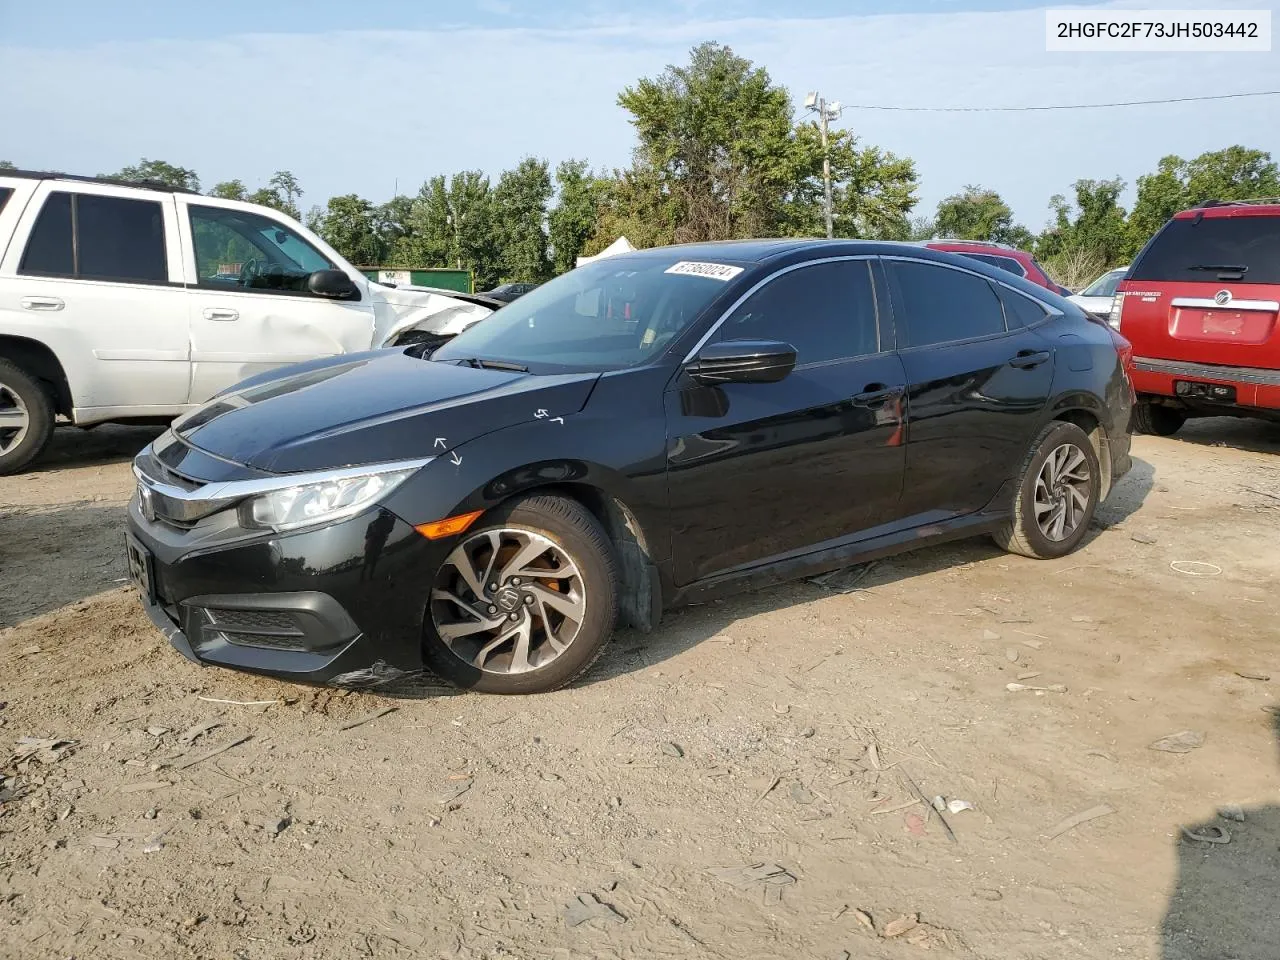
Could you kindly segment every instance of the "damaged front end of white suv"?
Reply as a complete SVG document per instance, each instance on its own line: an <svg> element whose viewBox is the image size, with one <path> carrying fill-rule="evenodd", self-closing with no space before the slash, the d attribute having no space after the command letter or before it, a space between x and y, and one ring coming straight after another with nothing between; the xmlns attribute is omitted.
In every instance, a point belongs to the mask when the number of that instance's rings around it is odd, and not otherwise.
<svg viewBox="0 0 1280 960"><path fill-rule="evenodd" d="M371 281L370 288L375 317L373 343L376 348L424 343L434 346L447 341L471 326L487 317L503 304L486 297L442 289L418 286L391 286Z"/></svg>

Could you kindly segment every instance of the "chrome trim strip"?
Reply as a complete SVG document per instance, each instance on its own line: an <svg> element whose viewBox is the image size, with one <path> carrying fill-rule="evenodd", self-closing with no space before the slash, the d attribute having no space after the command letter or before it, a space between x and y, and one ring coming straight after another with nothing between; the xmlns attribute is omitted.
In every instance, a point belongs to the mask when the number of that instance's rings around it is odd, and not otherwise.
<svg viewBox="0 0 1280 960"><path fill-rule="evenodd" d="M1182 361L1174 361L1140 357L1135 357L1133 361L1135 368L1147 372L1232 382L1265 385L1280 385L1280 369L1252 368L1202 364Z"/></svg>
<svg viewBox="0 0 1280 960"><path fill-rule="evenodd" d="M836 256L807 260L787 266L763 278L747 290L725 309L719 317L687 353L680 365L689 363L716 332L728 317L748 298L764 286L777 278L797 269L826 263L859 260L870 261L876 259L878 255L871 254Z"/></svg>
<svg viewBox="0 0 1280 960"><path fill-rule="evenodd" d="M1280 302L1268 300L1233 299L1222 304L1217 303L1213 298L1178 297L1171 300L1171 305L1175 307L1183 307L1229 311L1234 310L1275 312L1280 311Z"/></svg>
<svg viewBox="0 0 1280 960"><path fill-rule="evenodd" d="M194 521L248 497L298 486L421 468L432 461L434 457L296 474L287 474L251 480L227 481L206 484L192 491L158 480L144 473L135 462L132 467L136 479L167 507L172 503L173 509L157 509L157 515L162 518L184 522Z"/></svg>

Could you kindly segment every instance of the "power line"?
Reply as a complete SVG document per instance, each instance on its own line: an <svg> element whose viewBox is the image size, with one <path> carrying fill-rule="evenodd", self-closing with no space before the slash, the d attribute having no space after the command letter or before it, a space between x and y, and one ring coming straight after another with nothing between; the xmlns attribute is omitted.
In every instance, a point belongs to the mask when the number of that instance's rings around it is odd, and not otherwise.
<svg viewBox="0 0 1280 960"><path fill-rule="evenodd" d="M1160 99L1126 101L1107 103L1005 107L921 107L857 104L845 104L843 109L907 112L1014 112L1092 109L1208 101L1280 95L1280 90Z"/></svg>

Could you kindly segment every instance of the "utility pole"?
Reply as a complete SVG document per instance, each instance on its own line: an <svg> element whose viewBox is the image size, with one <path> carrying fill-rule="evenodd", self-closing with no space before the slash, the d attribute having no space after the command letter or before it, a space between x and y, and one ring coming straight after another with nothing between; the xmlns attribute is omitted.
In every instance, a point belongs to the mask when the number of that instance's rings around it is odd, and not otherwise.
<svg viewBox="0 0 1280 960"><path fill-rule="evenodd" d="M816 112L819 117L823 155L824 205L826 235L828 239L833 238L833 211L828 124L830 120L839 119L842 112L842 105L838 100L830 104L816 92L812 92L807 95L804 106L807 111Z"/></svg>

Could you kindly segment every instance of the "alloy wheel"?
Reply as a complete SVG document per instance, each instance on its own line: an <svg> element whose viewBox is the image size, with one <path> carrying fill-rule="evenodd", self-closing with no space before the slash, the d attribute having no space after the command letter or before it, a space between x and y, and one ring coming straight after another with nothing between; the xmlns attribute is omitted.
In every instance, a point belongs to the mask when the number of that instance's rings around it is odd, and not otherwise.
<svg viewBox="0 0 1280 960"><path fill-rule="evenodd" d="M1042 534L1051 541L1060 542L1069 538L1079 527L1088 509L1091 493L1091 477L1088 458L1075 443L1064 443L1053 449L1043 462L1035 482L1034 508L1036 522Z"/></svg>
<svg viewBox="0 0 1280 960"><path fill-rule="evenodd" d="M504 528L479 532L456 546L446 559L436 577L431 596L431 616L437 634L452 653L481 671L502 674L524 673L545 667L568 649L580 631L586 613L587 599L583 578L575 562L562 547L538 532L516 528Z"/></svg>
<svg viewBox="0 0 1280 960"><path fill-rule="evenodd" d="M26 437L30 423L30 416L25 404L17 392L3 383L0 383L0 455L7 454L16 448Z"/></svg>

